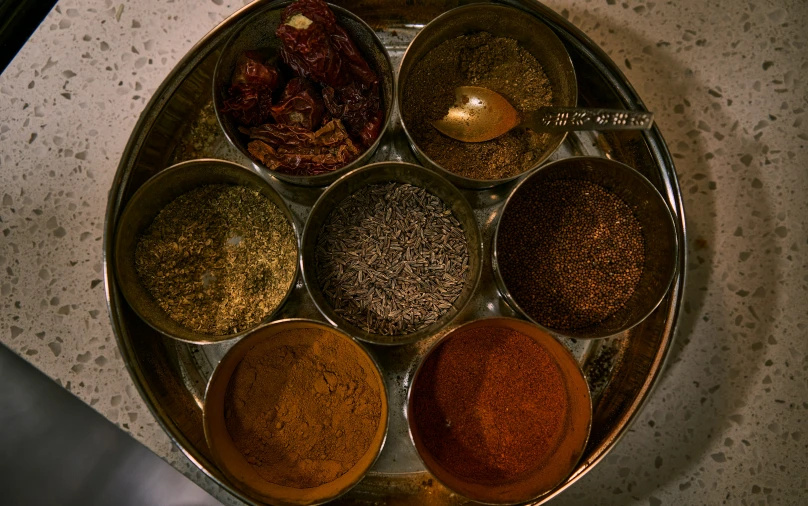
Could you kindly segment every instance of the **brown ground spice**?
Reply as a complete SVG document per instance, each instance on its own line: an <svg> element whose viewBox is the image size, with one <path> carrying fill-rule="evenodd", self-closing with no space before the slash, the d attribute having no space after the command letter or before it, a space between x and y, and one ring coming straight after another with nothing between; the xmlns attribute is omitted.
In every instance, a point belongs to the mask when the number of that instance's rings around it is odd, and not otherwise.
<svg viewBox="0 0 808 506"><path fill-rule="evenodd" d="M436 130L430 122L443 118L455 99L455 87L471 85L485 87L502 94L521 113L552 104L552 92L546 75L535 58L514 39L496 37L485 31L448 40L431 51L413 67L404 92L402 115L410 133L418 147L440 166L459 175L475 179L498 179L515 176L536 164L551 136L522 129L515 129L496 139L480 143L466 143L449 138Z"/></svg>
<svg viewBox="0 0 808 506"><path fill-rule="evenodd" d="M334 481L351 469L368 450L380 423L381 397L380 386L374 379L371 363L359 355L355 347L331 332L318 329L297 329L279 333L250 350L234 372L229 384L225 407L225 424L236 446L263 479L275 484L296 488L311 488Z"/></svg>
<svg viewBox="0 0 808 506"><path fill-rule="evenodd" d="M499 327L481 327L454 333L433 352L424 364L414 387L414 421L424 445L431 455L452 474L472 482L494 485L516 480L546 464L558 446L567 428L570 403L561 370L547 350L530 337L510 329Z"/></svg>

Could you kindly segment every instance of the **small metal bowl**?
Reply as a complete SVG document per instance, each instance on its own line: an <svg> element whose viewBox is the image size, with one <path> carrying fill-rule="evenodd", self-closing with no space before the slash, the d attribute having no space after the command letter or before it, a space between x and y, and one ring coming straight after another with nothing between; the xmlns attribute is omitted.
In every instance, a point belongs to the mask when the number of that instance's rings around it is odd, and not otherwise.
<svg viewBox="0 0 808 506"><path fill-rule="evenodd" d="M575 468L583 453L589 438L593 411L589 386L579 364L566 347L540 328L528 322L511 318L498 317L472 321L454 329L439 340L426 352L413 376L408 392L406 410L410 437L424 466L447 488L475 502L486 504L515 504L535 501L549 494L568 477ZM509 329L530 337L551 355L563 376L567 392L569 407L566 417L567 426L551 457L520 479L496 485L475 483L459 477L441 465L426 447L414 416L414 393L424 366L438 349L451 339L462 338L461 332L483 327L495 327Z"/></svg>
<svg viewBox="0 0 808 506"><path fill-rule="evenodd" d="M397 162L379 162L355 170L339 179L324 192L313 207L305 227L301 246L303 277L314 303L327 320L359 340L382 345L397 345L410 343L434 334L454 319L468 303L480 279L482 263L482 239L472 208L457 188L437 174L417 165ZM352 324L337 314L326 300L318 282L316 268L316 246L320 232L335 207L346 198L365 186L389 182L408 183L426 190L443 201L463 227L468 247L469 261L468 277L460 294L449 310L434 323L415 332L408 334L387 336L368 332Z"/></svg>
<svg viewBox="0 0 808 506"><path fill-rule="evenodd" d="M331 327L316 321L301 319L289 319L273 322L255 330L236 343L219 362L207 386L203 410L203 422L205 438L213 459L223 474L235 485L253 498L275 505L312 505L325 503L345 493L360 482L376 461L385 443L389 421L388 399L384 381L378 365L362 346L346 335ZM225 423L225 402L231 378L237 367L251 349L261 342L272 339L278 333L303 328L325 330L343 339L356 349L357 357L366 362L368 374L377 382L381 396L381 407L378 427L368 450L348 472L333 481L316 487L299 489L271 483L262 478L236 447Z"/></svg>
<svg viewBox="0 0 808 506"><path fill-rule="evenodd" d="M135 265L135 251L140 238L163 208L176 198L198 187L213 184L224 184L245 186L258 191L278 207L287 218L294 232L296 245L299 253L298 233L291 213L282 198L267 181L253 171L231 162L211 159L200 159L179 163L158 173L149 179L136 191L127 204L117 225L114 240L113 268L120 288L126 300L138 316L154 329L167 336L184 342L202 344L218 342L242 336L260 324L241 332L225 335L205 334L188 329L175 321L160 307L142 284ZM285 295L274 310L264 318L265 321L273 316L284 303L294 287L299 272L299 262L295 262L295 271Z"/></svg>
<svg viewBox="0 0 808 506"><path fill-rule="evenodd" d="M505 37L517 40L525 49L533 55L546 73L552 89L554 106L572 107L577 105L577 84L574 68L569 55L560 39L547 25L534 15L512 7L490 4L472 4L450 10L431 21L413 39L404 55L399 68L397 99L403 129L416 156L423 165L438 172L454 184L462 188L481 189L493 187L513 180L537 168L563 143L567 133L553 134L534 166L512 177L494 180L473 179L458 175L440 166L418 147L404 120L403 106L408 77L415 65L431 51L445 41L464 35L485 31L499 37Z"/></svg>
<svg viewBox="0 0 808 506"><path fill-rule="evenodd" d="M395 96L395 79L389 55L385 47L373 30L360 18L344 8L328 3L336 17L338 24L346 30L369 65L379 77L382 105L385 115L379 135L375 142L355 160L333 172L312 176L297 176L274 171L252 157L247 149L248 137L240 132L235 122L226 114L220 112L229 89L232 74L238 58L244 51L255 50L279 52L280 42L274 33L279 26L282 10L293 2L270 2L258 8L234 29L234 33L224 46L215 68L213 78L213 103L217 119L228 141L240 151L258 167L280 180L294 184L306 186L326 186L350 170L363 165L370 159L378 147L391 118Z"/></svg>
<svg viewBox="0 0 808 506"><path fill-rule="evenodd" d="M502 295L514 309L539 326L556 335L579 339L603 338L619 334L639 324L653 312L666 295L677 269L679 248L675 225L669 207L654 186L641 173L626 165L609 159L594 157L574 157L553 162L527 177L516 186L505 203L493 239L493 255L492 264L495 280ZM645 261L642 274L632 295L622 308L616 311L600 322L578 329L559 329L542 325L539 315L531 315L524 310L510 293L504 280L498 262L498 238L502 217L508 213L508 205L516 194L524 187L563 179L588 181L597 184L622 199L633 211L641 226L645 245Z"/></svg>

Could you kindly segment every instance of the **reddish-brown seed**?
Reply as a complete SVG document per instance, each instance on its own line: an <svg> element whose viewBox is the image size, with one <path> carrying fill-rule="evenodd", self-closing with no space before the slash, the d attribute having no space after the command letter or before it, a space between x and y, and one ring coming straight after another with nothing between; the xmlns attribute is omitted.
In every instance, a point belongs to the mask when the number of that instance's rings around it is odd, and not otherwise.
<svg viewBox="0 0 808 506"><path fill-rule="evenodd" d="M617 195L592 182L580 180L557 180L546 182L529 181L514 194L501 219L497 241L498 263L503 280L512 297L531 318L545 326L558 329L580 329L600 322L623 307L633 294L642 274L645 257L644 240L641 226L630 207Z"/></svg>
<svg viewBox="0 0 808 506"><path fill-rule="evenodd" d="M441 343L423 365L413 391L413 424L426 450L449 472L466 481L492 485L519 479L543 465L552 455L564 434L569 406L569 399L561 370L547 350L528 336L503 327L479 327L454 334Z"/></svg>

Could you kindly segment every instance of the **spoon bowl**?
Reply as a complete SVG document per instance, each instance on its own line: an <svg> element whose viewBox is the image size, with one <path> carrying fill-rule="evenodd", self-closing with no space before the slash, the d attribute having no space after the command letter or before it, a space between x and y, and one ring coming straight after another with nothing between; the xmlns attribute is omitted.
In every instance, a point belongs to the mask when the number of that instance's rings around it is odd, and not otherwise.
<svg viewBox="0 0 808 506"><path fill-rule="evenodd" d="M460 86L455 89L455 102L443 119L432 122L433 126L443 134L464 142L484 142L498 137L517 127L528 128L536 132L557 133L585 130L626 130L649 129L653 124L653 114L649 112L614 109L583 108L573 107L545 107L520 115L505 97L490 89L474 86Z"/></svg>

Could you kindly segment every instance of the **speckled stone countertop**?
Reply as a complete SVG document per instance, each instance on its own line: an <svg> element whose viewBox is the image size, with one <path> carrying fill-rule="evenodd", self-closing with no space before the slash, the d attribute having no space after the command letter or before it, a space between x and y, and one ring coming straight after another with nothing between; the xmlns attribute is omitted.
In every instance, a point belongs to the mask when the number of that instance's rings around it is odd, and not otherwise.
<svg viewBox="0 0 808 506"><path fill-rule="evenodd" d="M660 384L627 435L602 463L557 499L553 504L802 504L808 496L808 292L808 123L805 112L808 107L808 5L803 0L745 1L553 0L546 2L590 36L617 62L655 116L675 160L685 203L689 240L685 301L675 345ZM235 502L177 452L140 399L118 353L106 310L102 277L102 231L107 195L121 154L138 117L152 93L186 51L210 29L243 4L229 0L61 0L0 78L0 340L225 502Z"/></svg>

